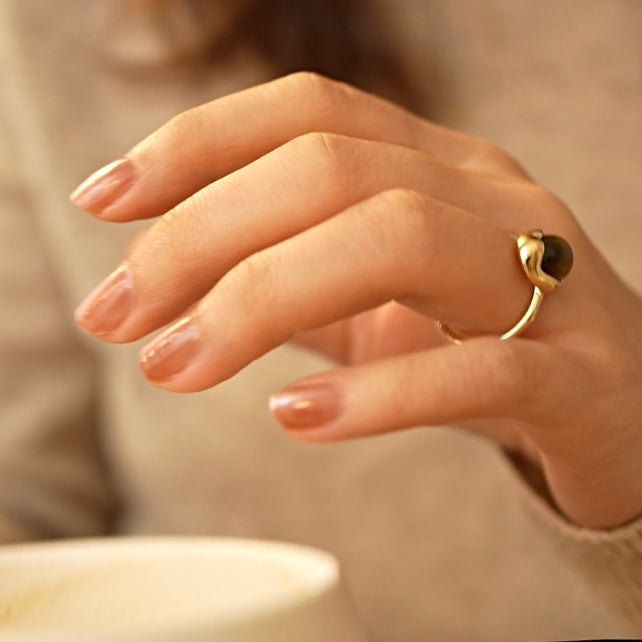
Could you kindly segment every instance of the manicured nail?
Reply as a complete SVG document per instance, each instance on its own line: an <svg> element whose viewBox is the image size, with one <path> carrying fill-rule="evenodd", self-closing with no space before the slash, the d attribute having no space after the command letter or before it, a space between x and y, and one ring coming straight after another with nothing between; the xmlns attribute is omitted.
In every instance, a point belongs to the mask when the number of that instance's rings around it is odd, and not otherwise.
<svg viewBox="0 0 642 642"><path fill-rule="evenodd" d="M70 201L79 208L95 214L99 214L127 191L135 179L135 173L133 164L130 159L124 158L113 162L96 171L78 186L70 196Z"/></svg>
<svg viewBox="0 0 642 642"><path fill-rule="evenodd" d="M318 427L328 423L337 418L341 412L340 401L336 389L328 384L303 383L294 385L270 396L270 409L275 417L284 427L292 429L300 429Z"/></svg>
<svg viewBox="0 0 642 642"><path fill-rule="evenodd" d="M187 317L174 324L142 349L141 354L140 366L147 378L156 381L166 380L184 370L200 347L199 335L197 325L192 317Z"/></svg>
<svg viewBox="0 0 642 642"><path fill-rule="evenodd" d="M134 293L132 281L126 266L121 266L111 274L89 294L76 310L75 317L77 323L82 329L90 334L99 336L109 334L118 328L128 315L134 305Z"/></svg>

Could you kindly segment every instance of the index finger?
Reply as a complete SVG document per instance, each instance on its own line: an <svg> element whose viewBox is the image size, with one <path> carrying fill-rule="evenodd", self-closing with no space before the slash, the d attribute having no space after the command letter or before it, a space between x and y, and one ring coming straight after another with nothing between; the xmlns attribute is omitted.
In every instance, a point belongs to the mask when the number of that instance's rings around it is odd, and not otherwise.
<svg viewBox="0 0 642 642"><path fill-rule="evenodd" d="M481 140L430 123L388 102L347 85L312 73L301 72L209 102L178 115L134 147L124 157L95 172L74 191L70 198L79 207L108 220L125 221L159 216L211 182L246 165L297 136L317 131L340 134L401 145L430 153L445 164L458 165L466 163L477 154L485 154L490 146Z"/></svg>

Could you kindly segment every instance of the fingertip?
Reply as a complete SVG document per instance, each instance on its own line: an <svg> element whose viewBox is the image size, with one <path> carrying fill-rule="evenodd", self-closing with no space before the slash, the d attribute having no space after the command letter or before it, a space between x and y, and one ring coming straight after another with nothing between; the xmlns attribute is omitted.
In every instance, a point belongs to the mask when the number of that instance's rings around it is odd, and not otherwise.
<svg viewBox="0 0 642 642"><path fill-rule="evenodd" d="M198 328L194 317L186 317L173 324L160 335L144 346L141 350L139 360L139 367L146 378L156 384L162 384L175 378L188 368L201 347Z"/></svg>
<svg viewBox="0 0 642 642"><path fill-rule="evenodd" d="M77 207L97 216L103 216L107 208L111 206L128 191L136 180L136 170L133 162L128 158L122 158L108 164L94 172L73 191L69 197L70 202Z"/></svg>
<svg viewBox="0 0 642 642"><path fill-rule="evenodd" d="M271 395L269 402L270 411L276 420L286 429L292 431L302 431L322 427L335 421L341 416L343 403L336 385L329 381L307 380L309 381L298 382L282 390Z"/></svg>
<svg viewBox="0 0 642 642"><path fill-rule="evenodd" d="M135 294L130 273L126 265L121 265L115 270L86 297L77 308L74 313L75 322L82 331L93 336L107 339L114 331L118 329L130 313L133 307Z"/></svg>

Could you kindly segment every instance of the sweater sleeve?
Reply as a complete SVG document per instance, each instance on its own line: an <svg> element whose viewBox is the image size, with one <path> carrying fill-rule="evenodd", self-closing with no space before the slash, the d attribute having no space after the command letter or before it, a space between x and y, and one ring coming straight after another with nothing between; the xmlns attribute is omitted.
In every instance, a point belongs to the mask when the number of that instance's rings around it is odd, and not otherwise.
<svg viewBox="0 0 642 642"><path fill-rule="evenodd" d="M518 492L535 527L551 544L591 585L613 612L620 614L631 627L634 634L642 636L642 516L625 526L611 530L594 530L580 527L568 521L555 507L542 474L534 465L522 458L508 454L513 476L517 478Z"/></svg>
<svg viewBox="0 0 642 642"><path fill-rule="evenodd" d="M70 326L69 315L61 302L54 273L48 262L45 245L41 239L28 192L21 178L13 144L20 132L12 132L8 123L0 120L0 273L0 543L32 539L99 534L107 528L114 503L101 453L99 426L96 422L95 367Z"/></svg>

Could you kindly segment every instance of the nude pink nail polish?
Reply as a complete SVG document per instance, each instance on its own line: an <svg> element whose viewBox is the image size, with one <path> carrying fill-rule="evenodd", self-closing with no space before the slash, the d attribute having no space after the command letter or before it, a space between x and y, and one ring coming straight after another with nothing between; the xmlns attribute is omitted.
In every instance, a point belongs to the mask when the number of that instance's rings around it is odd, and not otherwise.
<svg viewBox="0 0 642 642"><path fill-rule="evenodd" d="M192 317L188 317L179 321L170 327L143 348L141 352L140 367L147 378L154 381L160 381L168 379L184 370L197 352L200 346L199 335L197 325Z"/></svg>
<svg viewBox="0 0 642 642"><path fill-rule="evenodd" d="M135 172L133 163L127 157L113 162L96 171L78 186L70 196L70 201L79 208L95 214L100 214L109 206L127 191L135 180Z"/></svg>
<svg viewBox="0 0 642 642"><path fill-rule="evenodd" d="M335 387L326 383L305 383L291 386L271 396L270 401L270 409L275 417L284 427L292 429L300 429L318 427L331 422L340 416L341 404Z"/></svg>
<svg viewBox="0 0 642 642"><path fill-rule="evenodd" d="M89 294L76 310L75 317L77 323L81 329L90 334L98 336L106 335L117 329L128 315L134 305L134 293L132 281L126 266L121 266L111 274Z"/></svg>

